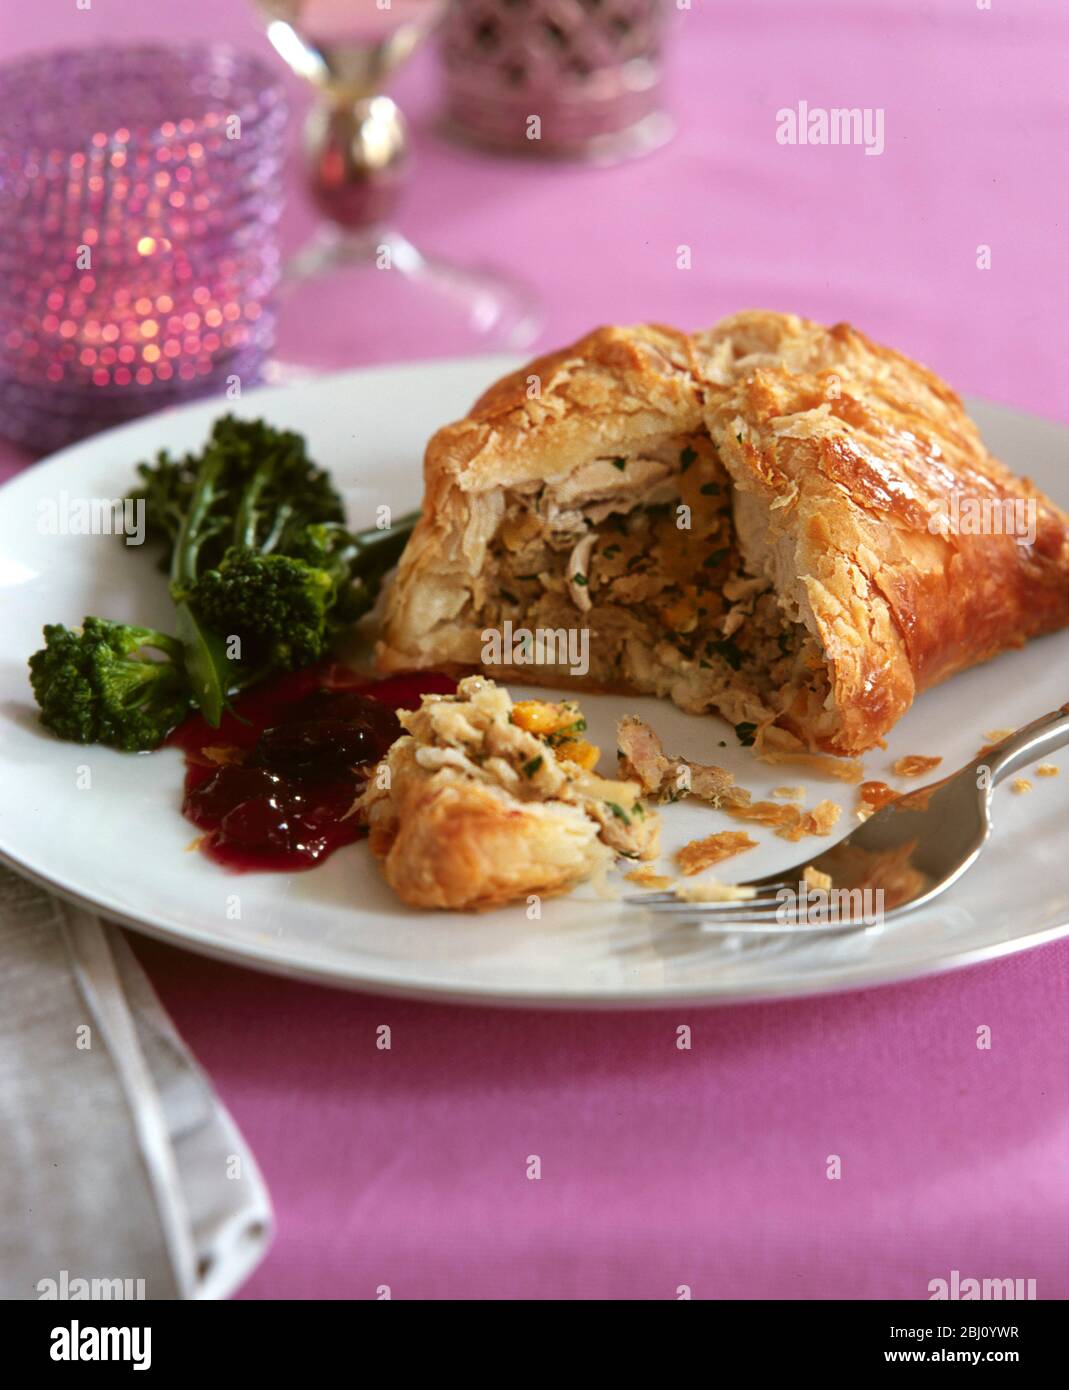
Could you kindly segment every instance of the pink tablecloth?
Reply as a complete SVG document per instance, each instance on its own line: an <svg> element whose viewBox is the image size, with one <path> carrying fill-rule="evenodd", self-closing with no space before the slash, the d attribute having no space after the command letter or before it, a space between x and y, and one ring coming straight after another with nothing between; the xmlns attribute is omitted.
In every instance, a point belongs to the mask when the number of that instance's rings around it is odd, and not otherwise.
<svg viewBox="0 0 1069 1390"><path fill-rule="evenodd" d="M835 999L705 1012L584 1016L444 1008L359 997L273 980L139 942L156 985L254 1146L278 1204L279 1237L246 1295L374 1298L383 1284L397 1297L675 1297L683 1284L697 1297L926 1297L929 1280L961 1274L1036 1277L1040 1298L1069 1297L1069 1190L1065 1170L1069 1125L1068 944L927 982ZM894 0L881 4L698 1L677 16L671 83L680 132L673 146L643 163L599 172L495 162L441 144L433 133L433 67L423 56L397 85L416 124L420 170L404 218L410 234L449 256L506 262L539 288L549 345L601 321L655 318L692 327L753 304L853 322L938 367L961 389L1068 419L1065 238L1069 209L1064 150L1069 100L1064 80L1069 14L1059 0L1028 0L983 10L966 0ZM186 0L180 7L107 0L83 11L70 4L6 9L0 20L0 52L155 35L209 35L264 46L243 0ZM777 145L776 112L798 104L883 108L886 152ZM295 246L311 223L295 205L285 231ZM678 1024L693 1027L693 1050L675 1049ZM392 1026L393 1051L376 1049L375 1028ZM978 1026L992 1028L992 1049L976 1049ZM841 1156L842 1180L827 1180L829 1155ZM691 247L692 269L676 269L677 247ZM527 1180L527 1156L538 1154L543 1177ZM990 270L977 268L978 247L990 247ZM0 473L21 462L5 450Z"/></svg>

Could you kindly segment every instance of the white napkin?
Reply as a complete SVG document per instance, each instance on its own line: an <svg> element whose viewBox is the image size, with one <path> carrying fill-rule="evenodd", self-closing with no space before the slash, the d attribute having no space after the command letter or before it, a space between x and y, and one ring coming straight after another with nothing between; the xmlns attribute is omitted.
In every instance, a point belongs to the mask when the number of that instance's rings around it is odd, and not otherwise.
<svg viewBox="0 0 1069 1390"><path fill-rule="evenodd" d="M0 868L0 1175L4 1205L0 1221L0 1298L61 1297L220 1298L235 1289L265 1254L274 1229L270 1200L257 1165L232 1119L180 1039L120 931Z"/></svg>

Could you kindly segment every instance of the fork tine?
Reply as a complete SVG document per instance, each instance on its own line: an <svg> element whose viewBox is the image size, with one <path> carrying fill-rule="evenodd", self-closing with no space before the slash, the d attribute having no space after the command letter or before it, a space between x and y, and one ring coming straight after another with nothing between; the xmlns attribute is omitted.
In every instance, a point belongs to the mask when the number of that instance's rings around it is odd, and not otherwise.
<svg viewBox="0 0 1069 1390"><path fill-rule="evenodd" d="M734 908L747 907L765 904L780 904L778 894L784 890L792 890L792 885L784 883L754 885L755 893L752 898L729 898L707 902L687 903L673 892L655 892L625 895L624 901L631 904L655 907L661 904L680 904L712 911L722 911ZM742 883L743 888L750 886Z"/></svg>
<svg viewBox="0 0 1069 1390"><path fill-rule="evenodd" d="M696 922L702 931L715 934L787 935L839 933L863 930L873 924L863 920L836 919L829 921L812 922L799 913L797 904L762 905L755 908L747 901L707 904L686 902L677 899L650 904L652 916L667 918L679 916Z"/></svg>
<svg viewBox="0 0 1069 1390"><path fill-rule="evenodd" d="M840 932L862 930L874 924L862 918L857 920L837 917L830 920L810 921L805 914L805 903L796 898L792 901L772 903L768 902L738 901L727 903L690 903L677 899L669 900L663 899L650 905L651 914L660 917L679 916L697 921L703 931L728 934L794 934Z"/></svg>
<svg viewBox="0 0 1069 1390"><path fill-rule="evenodd" d="M695 904L676 901L652 906L651 911L654 916L685 915L712 921L792 921L797 914L791 910L769 905L750 908L748 904L736 904L734 911L725 910L709 911L709 904Z"/></svg>
<svg viewBox="0 0 1069 1390"><path fill-rule="evenodd" d="M709 934L770 936L774 935L797 936L807 934L822 935L868 930L869 924L863 922L841 921L831 923L817 924L783 920L764 921L726 920L718 917L700 919L700 929Z"/></svg>
<svg viewBox="0 0 1069 1390"><path fill-rule="evenodd" d="M638 901L637 906L646 906L651 913L658 914L670 912L687 911L704 915L722 917L753 916L764 913L791 915L797 910L792 904L782 904L773 899L757 899L746 901L707 903L672 899L644 904Z"/></svg>

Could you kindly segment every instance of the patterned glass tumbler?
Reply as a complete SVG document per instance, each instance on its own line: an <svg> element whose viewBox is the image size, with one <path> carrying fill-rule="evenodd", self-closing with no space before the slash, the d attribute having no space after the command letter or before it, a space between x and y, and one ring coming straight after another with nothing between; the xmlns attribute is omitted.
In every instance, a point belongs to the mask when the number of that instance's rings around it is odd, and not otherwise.
<svg viewBox="0 0 1069 1390"><path fill-rule="evenodd" d="M274 337L271 298L280 272L275 230L281 206L285 107L280 87L268 66L219 46L137 46L54 52L21 60L0 73L0 432L41 452L171 403L255 383Z"/></svg>
<svg viewBox="0 0 1069 1390"><path fill-rule="evenodd" d="M440 46L445 75L446 129L456 137L502 151L610 163L645 153L667 142L674 127L662 107L662 47L669 0L451 0L441 30Z"/></svg>

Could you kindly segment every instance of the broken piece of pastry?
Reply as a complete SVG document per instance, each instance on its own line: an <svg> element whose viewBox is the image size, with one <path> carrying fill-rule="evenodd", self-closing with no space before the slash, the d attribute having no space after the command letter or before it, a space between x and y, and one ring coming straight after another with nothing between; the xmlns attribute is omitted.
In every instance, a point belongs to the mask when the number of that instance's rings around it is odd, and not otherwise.
<svg viewBox="0 0 1069 1390"><path fill-rule="evenodd" d="M599 751L581 737L586 725L575 703L512 702L507 690L480 676L461 681L455 696L424 695L420 710L397 713L406 734L396 741L353 809L369 826L371 848L388 883L403 901L415 907L484 909L527 897L557 895L611 865L617 854L641 861L657 856L659 815L643 806L638 783L601 778L592 771Z"/></svg>
<svg viewBox="0 0 1069 1390"><path fill-rule="evenodd" d="M855 755L875 745L926 686L1069 621L1069 518L1033 487L991 458L956 395L931 372L842 324L829 329L790 315L750 311L690 337L666 328L605 328L504 378L479 400L466 419L440 430L427 446L424 508L391 591L379 661L383 670L479 668L537 683L665 695L690 712L718 711L751 743ZM1030 509L1034 525L1028 537L956 525L971 503L1004 518L1017 505ZM510 650L486 642L508 624L541 637L539 664L509 665ZM578 663L562 638L586 631L589 656Z"/></svg>
<svg viewBox="0 0 1069 1390"><path fill-rule="evenodd" d="M692 876L715 864L757 846L757 842L744 832L722 831L688 843L677 852L676 860L685 875Z"/></svg>

